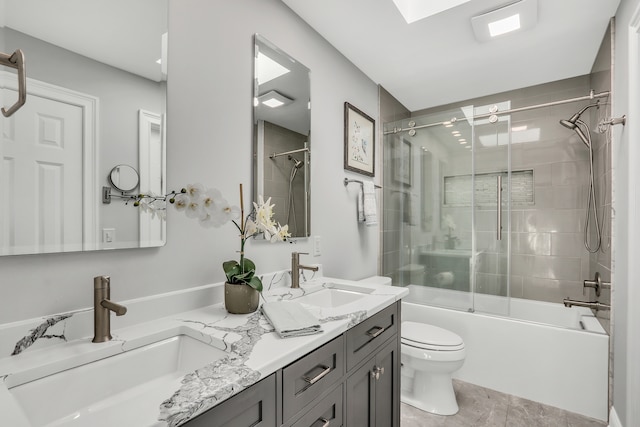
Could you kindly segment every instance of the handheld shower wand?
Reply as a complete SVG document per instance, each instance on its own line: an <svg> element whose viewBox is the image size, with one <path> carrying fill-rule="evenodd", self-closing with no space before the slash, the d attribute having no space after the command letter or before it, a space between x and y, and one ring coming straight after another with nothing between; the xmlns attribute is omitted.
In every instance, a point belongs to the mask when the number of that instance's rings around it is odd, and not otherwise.
<svg viewBox="0 0 640 427"><path fill-rule="evenodd" d="M586 210L584 229L584 247L591 253L595 253L602 247L602 229L599 222L597 211L597 204L594 179L594 167L593 150L590 131L588 125L579 118L588 108L600 106L596 103L588 105L575 114L569 120L560 120L559 122L562 126L575 131L578 136L589 150L589 164L590 168L589 187L589 192ZM589 239L590 232L589 231L590 223L592 219L592 214L595 227L595 242L593 245ZM583 132L580 126L584 127L587 133Z"/></svg>

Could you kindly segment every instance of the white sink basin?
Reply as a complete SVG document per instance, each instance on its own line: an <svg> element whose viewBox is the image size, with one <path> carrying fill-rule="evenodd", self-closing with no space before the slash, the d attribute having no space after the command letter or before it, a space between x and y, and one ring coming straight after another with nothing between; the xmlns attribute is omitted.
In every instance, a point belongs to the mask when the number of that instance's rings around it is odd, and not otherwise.
<svg viewBox="0 0 640 427"><path fill-rule="evenodd" d="M147 426L156 424L160 404L180 388L181 378L186 374L226 356L226 352L184 335L179 335L164 340L64 371L14 387L9 390L24 411L32 426L114 426L118 425Z"/></svg>
<svg viewBox="0 0 640 427"><path fill-rule="evenodd" d="M309 305L325 308L333 308L352 303L365 297L367 294L346 290L328 288L330 289L325 289L305 295L296 299L298 302Z"/></svg>

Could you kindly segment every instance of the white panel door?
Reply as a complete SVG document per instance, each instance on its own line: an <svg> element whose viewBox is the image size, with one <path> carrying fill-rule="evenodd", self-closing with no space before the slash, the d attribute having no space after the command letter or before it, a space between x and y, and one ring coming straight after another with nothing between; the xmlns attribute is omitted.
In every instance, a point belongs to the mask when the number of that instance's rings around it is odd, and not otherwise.
<svg viewBox="0 0 640 427"><path fill-rule="evenodd" d="M0 254L37 253L82 250L83 228L83 110L78 106L30 94L26 104L10 118L2 118L2 137L0 141L0 199L2 203L2 214L0 218ZM4 88L1 99L11 99L16 96L15 91Z"/></svg>
<svg viewBox="0 0 640 427"><path fill-rule="evenodd" d="M162 115L139 109L139 155L140 193L152 193L158 195L166 194L166 186L163 178L166 167L166 153ZM139 223L140 227L140 247L152 247L163 245L166 240L166 221L159 216L153 216L148 212L140 211Z"/></svg>

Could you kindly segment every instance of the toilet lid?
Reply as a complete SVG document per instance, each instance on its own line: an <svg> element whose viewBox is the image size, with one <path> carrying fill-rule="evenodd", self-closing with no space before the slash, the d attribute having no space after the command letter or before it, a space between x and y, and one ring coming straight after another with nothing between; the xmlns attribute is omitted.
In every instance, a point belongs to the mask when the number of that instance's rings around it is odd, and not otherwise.
<svg viewBox="0 0 640 427"><path fill-rule="evenodd" d="M454 333L445 329L432 325L415 322L406 321L402 322L401 339L402 343L415 347L429 349L436 347L445 350L457 350L465 346L461 337Z"/></svg>

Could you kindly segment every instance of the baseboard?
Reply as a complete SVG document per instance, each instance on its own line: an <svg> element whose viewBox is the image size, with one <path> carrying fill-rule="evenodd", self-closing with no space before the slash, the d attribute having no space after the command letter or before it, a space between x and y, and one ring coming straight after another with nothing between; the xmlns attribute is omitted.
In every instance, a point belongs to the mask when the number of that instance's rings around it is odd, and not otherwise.
<svg viewBox="0 0 640 427"><path fill-rule="evenodd" d="M609 414L609 427L624 427L619 418L616 412L614 407L612 407Z"/></svg>

